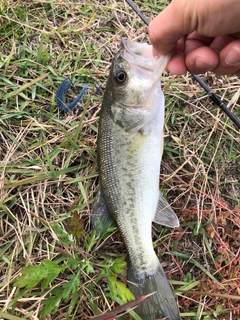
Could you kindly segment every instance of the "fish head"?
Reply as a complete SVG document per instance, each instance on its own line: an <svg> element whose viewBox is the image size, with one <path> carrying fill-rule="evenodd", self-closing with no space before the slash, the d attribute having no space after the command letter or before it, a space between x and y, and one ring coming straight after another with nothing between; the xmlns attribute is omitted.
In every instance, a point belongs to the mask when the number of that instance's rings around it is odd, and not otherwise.
<svg viewBox="0 0 240 320"><path fill-rule="evenodd" d="M166 66L170 58L167 54L159 58L154 57L152 53L152 46L146 43L141 43L122 39L122 46L118 53L116 54L112 64L110 75L111 99L114 102L111 106L111 111L113 119L127 131L135 132L141 130L154 119L159 108L164 108L164 101L160 81L162 73Z"/></svg>

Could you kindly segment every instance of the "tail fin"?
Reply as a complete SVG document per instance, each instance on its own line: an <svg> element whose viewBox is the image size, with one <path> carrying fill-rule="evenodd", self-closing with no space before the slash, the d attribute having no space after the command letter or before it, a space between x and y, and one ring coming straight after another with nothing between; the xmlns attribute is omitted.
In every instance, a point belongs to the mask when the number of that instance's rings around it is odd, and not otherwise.
<svg viewBox="0 0 240 320"><path fill-rule="evenodd" d="M179 309L178 310L177 300L174 296L174 294L167 279L163 269L160 262L155 272L141 274L137 274L129 264L128 273L129 287L132 292L136 298L140 296L154 292L156 293L150 296L142 302L139 305L134 311L144 320L154 320L158 317L165 316L167 320L180 320Z"/></svg>

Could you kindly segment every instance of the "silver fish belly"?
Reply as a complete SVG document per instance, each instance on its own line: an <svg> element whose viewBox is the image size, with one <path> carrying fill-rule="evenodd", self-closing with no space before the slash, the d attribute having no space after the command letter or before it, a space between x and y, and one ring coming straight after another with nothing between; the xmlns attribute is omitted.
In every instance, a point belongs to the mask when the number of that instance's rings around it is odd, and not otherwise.
<svg viewBox="0 0 240 320"><path fill-rule="evenodd" d="M177 302L161 265L154 251L152 243L152 221L171 227L175 227L179 225L178 219L172 209L159 191L159 178L160 166L163 148L164 104L164 97L161 89L160 80L161 75L168 61L168 57L165 56L159 59L152 58L152 50L150 45L122 40L122 48L116 55L113 61L104 96L99 120L98 141L98 158L100 185L100 192L92 210L92 223L99 232L103 232L113 220L117 222L129 255L128 276L129 287L136 297L150 293L156 292L139 305L136 312L145 320L153 320L160 315L165 316L170 320L180 320Z"/></svg>

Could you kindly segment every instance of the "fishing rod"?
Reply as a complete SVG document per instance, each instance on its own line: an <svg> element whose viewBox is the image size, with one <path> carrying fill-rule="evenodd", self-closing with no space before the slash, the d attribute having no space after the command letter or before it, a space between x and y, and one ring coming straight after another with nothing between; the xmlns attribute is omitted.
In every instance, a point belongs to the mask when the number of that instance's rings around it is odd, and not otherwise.
<svg viewBox="0 0 240 320"><path fill-rule="evenodd" d="M190 73L192 74L191 75L200 85L208 94L208 95L213 102L219 107L220 107L223 112L229 117L238 128L239 130L240 128L240 120L231 112L220 98L214 93L212 91L202 79L202 78L195 74ZM125 0L147 26L149 26L150 22L145 16L136 6L131 0Z"/></svg>

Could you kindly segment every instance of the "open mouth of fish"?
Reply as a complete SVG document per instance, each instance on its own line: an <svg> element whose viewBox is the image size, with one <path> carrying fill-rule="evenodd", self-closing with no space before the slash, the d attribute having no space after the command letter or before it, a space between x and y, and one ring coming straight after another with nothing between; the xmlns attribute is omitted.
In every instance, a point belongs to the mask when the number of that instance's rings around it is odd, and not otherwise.
<svg viewBox="0 0 240 320"><path fill-rule="evenodd" d="M159 58L155 56L153 56L152 49L152 45L150 45L146 43L140 43L131 41L127 41L129 40L123 38L121 42L122 46L121 50L123 58L127 60L128 62L147 70L156 72L157 73L161 76L162 72L165 68L170 58L170 54L168 59L167 60L165 56ZM163 61L165 61L164 65Z"/></svg>

